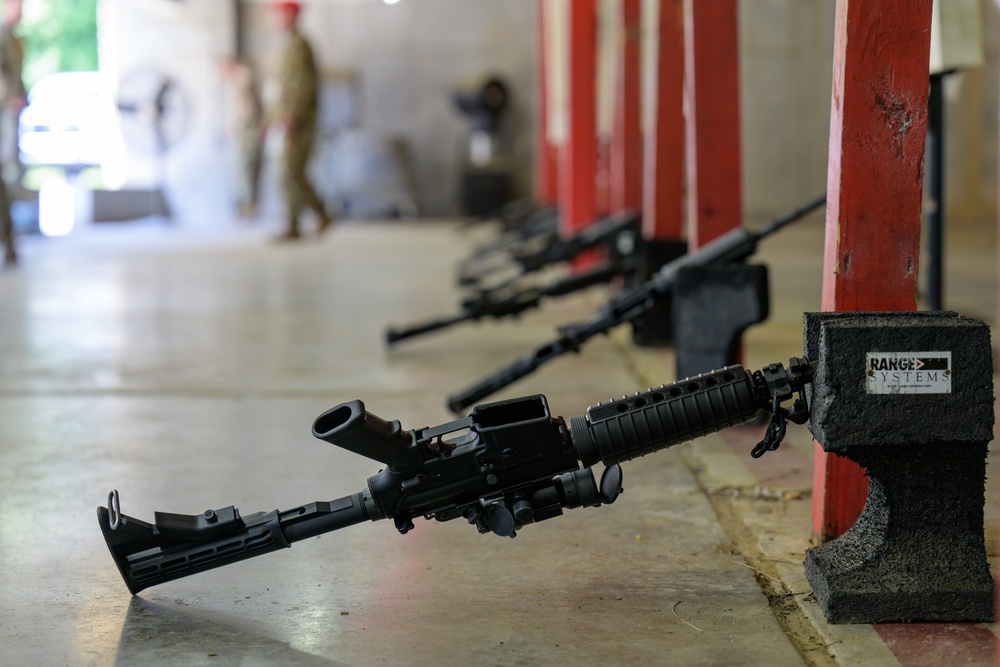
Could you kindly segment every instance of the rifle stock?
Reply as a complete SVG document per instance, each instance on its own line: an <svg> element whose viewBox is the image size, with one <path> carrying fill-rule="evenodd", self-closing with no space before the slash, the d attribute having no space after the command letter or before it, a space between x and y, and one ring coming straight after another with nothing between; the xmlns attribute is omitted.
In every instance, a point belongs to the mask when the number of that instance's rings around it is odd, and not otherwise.
<svg viewBox="0 0 1000 667"><path fill-rule="evenodd" d="M315 502L285 511L262 512L242 517L234 506L192 516L157 513L154 523L150 524L117 512L118 494L114 490L109 497L108 507L99 507L97 511L99 524L110 552L128 589L133 595L148 587L290 547L293 542L376 518L369 514L370 504L366 506L364 492L327 502Z"/></svg>

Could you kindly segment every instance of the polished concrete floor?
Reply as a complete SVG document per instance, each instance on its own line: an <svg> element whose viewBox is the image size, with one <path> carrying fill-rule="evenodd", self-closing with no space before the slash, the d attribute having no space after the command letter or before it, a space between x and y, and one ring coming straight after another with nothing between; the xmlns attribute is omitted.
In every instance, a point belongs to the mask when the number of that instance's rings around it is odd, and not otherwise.
<svg viewBox="0 0 1000 667"><path fill-rule="evenodd" d="M810 438L795 428L782 450L756 461L746 456L760 429L736 429L624 465L625 493L614 506L579 510L520 531L516 540L480 535L463 521L419 524L402 537L386 522L359 525L262 557L149 589L132 598L118 575L97 525L94 509L118 488L124 513L150 521L154 510L191 513L233 504L246 513L335 498L360 490L378 465L310 437L312 419L342 401L361 397L370 411L411 428L449 421L442 397L551 337L555 325L588 315L603 293L598 290L568 298L513 322L475 324L386 350L384 326L447 313L456 306L451 268L484 232L462 233L454 222L346 223L319 241L274 246L260 228L201 231L144 224L84 230L64 240L24 239L20 269L0 271L0 665L388 665L421 664L468 665L855 665L992 664L995 625L829 626L821 617L802 574L803 550L809 546ZM618 334L593 340L581 355L558 360L497 397L545 392L554 413L568 416L609 397L673 379L670 351L635 350ZM773 317L746 336L746 364L755 367L801 353L801 311L818 308L822 223L814 219L767 243L760 256L772 266ZM990 228L955 230L947 306L993 321L995 240ZM992 499L987 534L996 532Z"/></svg>

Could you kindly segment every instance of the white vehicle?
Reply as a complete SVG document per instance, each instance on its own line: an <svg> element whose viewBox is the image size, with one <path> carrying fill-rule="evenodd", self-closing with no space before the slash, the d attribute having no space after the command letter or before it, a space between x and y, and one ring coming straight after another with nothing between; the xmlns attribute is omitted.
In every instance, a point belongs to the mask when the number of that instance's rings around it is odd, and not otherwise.
<svg viewBox="0 0 1000 667"><path fill-rule="evenodd" d="M64 72L46 75L34 85L28 95L28 104L21 113L19 127L19 146L22 163L29 166L36 165L64 166L71 169L98 166L120 165L123 159L123 144L115 101L113 80L100 72Z"/></svg>

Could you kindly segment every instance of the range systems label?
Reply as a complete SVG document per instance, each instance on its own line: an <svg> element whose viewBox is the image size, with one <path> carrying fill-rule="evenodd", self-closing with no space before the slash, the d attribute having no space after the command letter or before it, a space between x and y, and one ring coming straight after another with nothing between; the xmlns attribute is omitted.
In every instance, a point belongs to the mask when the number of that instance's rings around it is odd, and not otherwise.
<svg viewBox="0 0 1000 667"><path fill-rule="evenodd" d="M951 393L951 351L939 351L937 352L868 352L866 362L866 393L871 394L944 394Z"/></svg>

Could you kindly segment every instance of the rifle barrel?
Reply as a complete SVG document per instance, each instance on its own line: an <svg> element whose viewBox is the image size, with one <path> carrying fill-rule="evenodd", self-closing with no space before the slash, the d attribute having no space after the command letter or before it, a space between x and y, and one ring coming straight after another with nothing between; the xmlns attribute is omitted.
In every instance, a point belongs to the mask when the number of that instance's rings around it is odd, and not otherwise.
<svg viewBox="0 0 1000 667"><path fill-rule="evenodd" d="M463 313L452 317L432 320L403 329L387 328L386 333L387 344L391 346L400 341L449 327L470 320L476 320L486 317L498 319L514 316L539 306L543 298L563 296L596 284L605 283L620 273L621 269L607 262L592 269L557 280L541 288L528 288L512 291L510 287L493 289L482 292L477 299L470 301Z"/></svg>
<svg viewBox="0 0 1000 667"><path fill-rule="evenodd" d="M400 329L392 327L387 328L385 333L387 345L391 346L400 341L449 327L465 321L478 318L479 314L471 312L464 312L454 316L436 319L412 326Z"/></svg>
<svg viewBox="0 0 1000 667"><path fill-rule="evenodd" d="M531 373L543 364L569 350L569 343L567 339L560 338L540 347L534 352L519 359L455 393L447 397L446 402L449 409L456 413L460 413L470 406L524 377Z"/></svg>

